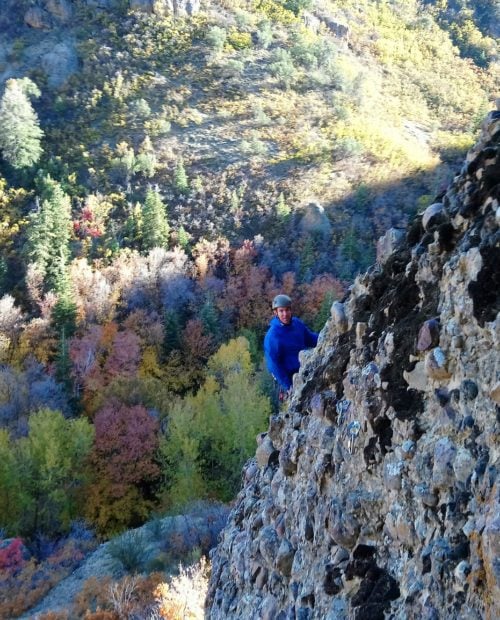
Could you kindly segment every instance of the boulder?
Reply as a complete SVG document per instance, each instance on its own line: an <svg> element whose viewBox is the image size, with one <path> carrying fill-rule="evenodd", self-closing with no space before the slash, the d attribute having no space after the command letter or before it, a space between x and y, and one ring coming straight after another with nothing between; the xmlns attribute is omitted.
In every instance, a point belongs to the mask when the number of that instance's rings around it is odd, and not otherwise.
<svg viewBox="0 0 500 620"><path fill-rule="evenodd" d="M405 238L405 232L403 229L391 228L381 237L377 240L376 255L376 261L382 265L385 264L388 259L396 250L400 248Z"/></svg>
<svg viewBox="0 0 500 620"><path fill-rule="evenodd" d="M35 6L28 9L24 16L24 23L28 26L35 29L51 29L50 15L40 7Z"/></svg>
<svg viewBox="0 0 500 620"><path fill-rule="evenodd" d="M62 22L66 22L70 20L73 12L71 3L67 0L45 0L45 10L53 17Z"/></svg>
<svg viewBox="0 0 500 620"><path fill-rule="evenodd" d="M78 70L78 59L75 47L71 42L66 41L55 45L53 49L42 56L41 61L42 67L47 73L49 86L53 87L57 87L63 84L73 74Z"/></svg>
<svg viewBox="0 0 500 620"><path fill-rule="evenodd" d="M317 202L311 202L303 208L303 214L300 221L299 228L303 233L307 233L309 234L314 233L326 236L331 233L331 224L322 205Z"/></svg>

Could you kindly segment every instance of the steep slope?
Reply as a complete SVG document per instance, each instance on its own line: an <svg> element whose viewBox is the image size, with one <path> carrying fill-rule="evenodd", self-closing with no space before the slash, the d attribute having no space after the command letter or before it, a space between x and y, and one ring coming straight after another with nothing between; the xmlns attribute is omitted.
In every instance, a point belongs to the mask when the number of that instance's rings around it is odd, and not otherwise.
<svg viewBox="0 0 500 620"><path fill-rule="evenodd" d="M332 224L330 263L314 260L314 276L327 269L346 280L372 262L373 241L390 225L405 226L416 205L436 192L471 143L477 112L481 118L496 87L493 68L479 69L459 56L448 35L417 0L388 3L320 0L299 2L245 0L196 2L185 0L51 0L7 2L0 6L0 82L29 75L43 93L35 105L44 134L44 153L37 166L64 184L72 197L75 220L80 219L86 198L99 191L112 206L103 218L102 235L93 237L94 256L107 256L122 248L141 245L130 233L135 205L143 201L148 184L158 185L168 206L173 245L182 226L193 246L201 237L212 241L222 234L235 245L260 233L278 258L269 259L277 275L296 268L306 242L299 239L288 219L284 235L279 225L278 200L282 193L293 214L300 216L303 206L319 200ZM181 160L188 176L190 192L177 191L175 170ZM19 181L0 160L0 172L13 186Z"/></svg>
<svg viewBox="0 0 500 620"><path fill-rule="evenodd" d="M449 189L419 216L406 234L392 229L379 244L379 263L363 276L358 277L343 304L335 302L316 349L304 355L289 406L273 418L243 476L244 484L214 557L208 600L209 618L325 618L338 620L342 618L495 618L500 616L500 502L498 481L500 384L498 362L499 260L500 112L491 112L484 123L482 136Z"/></svg>

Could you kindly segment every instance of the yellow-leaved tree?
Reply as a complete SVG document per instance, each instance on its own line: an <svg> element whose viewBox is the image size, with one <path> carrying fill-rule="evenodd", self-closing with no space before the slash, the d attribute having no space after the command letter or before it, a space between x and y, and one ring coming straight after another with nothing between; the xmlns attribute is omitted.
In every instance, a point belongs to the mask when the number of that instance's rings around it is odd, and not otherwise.
<svg viewBox="0 0 500 620"><path fill-rule="evenodd" d="M86 479L85 462L92 446L94 431L92 426L85 418L75 419L65 419L62 413L45 408L31 414L28 421L29 431L27 436L12 441L5 430L0 433L0 527L10 534L20 534L24 536L32 536L37 533L56 535L68 530L71 521L81 515L82 487Z"/></svg>
<svg viewBox="0 0 500 620"><path fill-rule="evenodd" d="M165 504L170 507L179 506L191 500L203 497L229 501L238 490L243 463L254 453L256 435L267 427L267 419L271 411L269 399L262 393L251 359L248 341L243 337L238 337L221 346L208 362L208 376L198 392L175 403L169 413L167 429L162 441L162 451L165 458Z"/></svg>

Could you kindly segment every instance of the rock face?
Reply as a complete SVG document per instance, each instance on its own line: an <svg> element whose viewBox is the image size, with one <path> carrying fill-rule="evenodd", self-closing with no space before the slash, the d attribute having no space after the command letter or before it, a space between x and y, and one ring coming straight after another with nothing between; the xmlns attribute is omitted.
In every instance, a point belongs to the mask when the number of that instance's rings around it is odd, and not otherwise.
<svg viewBox="0 0 500 620"><path fill-rule="evenodd" d="M24 21L27 26L37 29L51 29L56 24L65 24L71 19L73 12L72 4L67 0L45 0L42 6L38 5L29 7L24 16Z"/></svg>
<svg viewBox="0 0 500 620"><path fill-rule="evenodd" d="M41 65L44 69L48 77L48 84L52 87L59 86L65 82L69 76L75 73L78 69L78 59L75 42L67 39L66 41L56 44L53 49L41 56Z"/></svg>
<svg viewBox="0 0 500 620"><path fill-rule="evenodd" d="M484 123L482 137L451 186L407 231L405 240L395 239L393 254L383 251L383 261L356 280L343 304L336 301L315 350L304 354L289 407L273 417L266 437L260 437L259 459L246 464L244 485L214 554L206 615L213 619L237 618L308 619L475 619L500 617L500 485L497 474L499 465L500 391L498 359L500 292L500 184L500 112L491 112Z"/></svg>
<svg viewBox="0 0 500 620"><path fill-rule="evenodd" d="M167 14L172 14L176 16L192 16L199 12L200 8L200 0L130 0L130 8L141 10L152 13Z"/></svg>

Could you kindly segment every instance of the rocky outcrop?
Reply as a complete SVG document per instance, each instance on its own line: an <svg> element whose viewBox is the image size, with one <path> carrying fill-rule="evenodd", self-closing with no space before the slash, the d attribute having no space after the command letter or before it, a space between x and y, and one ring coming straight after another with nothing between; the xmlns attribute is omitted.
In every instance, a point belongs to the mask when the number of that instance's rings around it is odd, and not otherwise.
<svg viewBox="0 0 500 620"><path fill-rule="evenodd" d="M29 27L40 30L50 30L69 23L74 14L73 0L44 0L40 3L29 7L24 14L24 23ZM181 17L192 16L200 11L201 0L128 0L128 6L132 9L161 15L166 14ZM83 0L89 7L104 10L112 10L118 0Z"/></svg>
<svg viewBox="0 0 500 620"><path fill-rule="evenodd" d="M192 16L199 12L201 1L199 0L130 0L130 8L135 9L142 10L150 13L167 14L178 16Z"/></svg>
<svg viewBox="0 0 500 620"><path fill-rule="evenodd" d="M73 14L73 8L70 0L45 0L42 5L37 5L29 7L24 16L24 23L28 26L35 29L51 29L54 25L68 23Z"/></svg>
<svg viewBox="0 0 500 620"><path fill-rule="evenodd" d="M379 263L357 279L344 303L336 302L315 350L303 354L300 373L295 377L293 395L286 409L271 418L267 434L259 438L258 459L249 462L244 471L244 483L214 556L206 611L209 618L313 619L500 618L500 486L498 481L500 409L499 347L500 271L500 112L492 112L484 124L482 136L449 189L415 220L404 236L398 231L390 232L379 246Z"/></svg>

